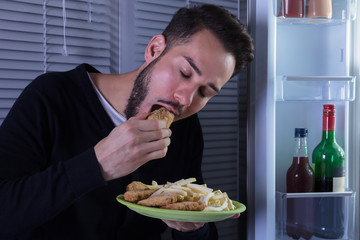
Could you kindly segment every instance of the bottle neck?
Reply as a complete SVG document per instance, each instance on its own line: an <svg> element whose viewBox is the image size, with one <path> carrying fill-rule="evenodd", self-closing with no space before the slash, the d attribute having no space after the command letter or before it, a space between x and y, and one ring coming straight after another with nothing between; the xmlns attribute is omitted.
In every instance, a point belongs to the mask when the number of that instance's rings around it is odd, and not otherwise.
<svg viewBox="0 0 360 240"><path fill-rule="evenodd" d="M307 137L295 137L295 142L294 155L292 156L297 157L308 157L307 142Z"/></svg>
<svg viewBox="0 0 360 240"><path fill-rule="evenodd" d="M335 112L324 112L323 115L323 128L322 139L325 140L335 141L335 137L336 117Z"/></svg>
<svg viewBox="0 0 360 240"><path fill-rule="evenodd" d="M322 134L322 139L325 141L335 141L335 131L323 131Z"/></svg>

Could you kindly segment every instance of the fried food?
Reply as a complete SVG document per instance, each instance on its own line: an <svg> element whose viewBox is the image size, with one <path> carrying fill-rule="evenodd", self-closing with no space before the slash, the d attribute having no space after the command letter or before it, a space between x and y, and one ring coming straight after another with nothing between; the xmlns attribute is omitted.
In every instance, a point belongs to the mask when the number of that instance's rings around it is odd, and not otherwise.
<svg viewBox="0 0 360 240"><path fill-rule="evenodd" d="M141 200L146 199L151 196L155 191L156 193L156 189L147 189L143 190L134 190L126 191L124 195L124 199L127 201L132 202L136 202Z"/></svg>
<svg viewBox="0 0 360 240"><path fill-rule="evenodd" d="M213 189L209 188L204 184L201 185L193 183L197 180L194 178L190 178L186 179L182 179L172 183L168 182L163 185L159 185L154 180L150 186L137 181L130 183L126 188L135 190L128 190L124 195L124 199L130 202L134 202L140 205L151 207L155 207L176 210L195 211L216 212L233 210L236 208L226 193L219 190L214 191Z"/></svg>
<svg viewBox="0 0 360 240"><path fill-rule="evenodd" d="M177 194L168 193L166 194L161 194L154 196L150 196L149 198L139 201L137 204L145 206L154 207L159 207L166 206L166 205L174 203L178 201L178 197Z"/></svg>
<svg viewBox="0 0 360 240"><path fill-rule="evenodd" d="M200 211L204 210L206 206L204 202L200 201L194 202L188 201L184 201L182 202L178 202L166 205L167 206L163 206L160 208L167 209L176 210L193 211Z"/></svg>
<svg viewBox="0 0 360 240"><path fill-rule="evenodd" d="M167 128L169 128L174 119L174 114L167 110L166 108L162 107L158 109L151 112L149 116L147 118L148 120L153 119L157 119L166 120L167 124L166 125Z"/></svg>
<svg viewBox="0 0 360 240"><path fill-rule="evenodd" d="M127 185L126 190L126 191L141 190L151 189L148 187L149 186L139 181L134 181L132 182L131 183Z"/></svg>

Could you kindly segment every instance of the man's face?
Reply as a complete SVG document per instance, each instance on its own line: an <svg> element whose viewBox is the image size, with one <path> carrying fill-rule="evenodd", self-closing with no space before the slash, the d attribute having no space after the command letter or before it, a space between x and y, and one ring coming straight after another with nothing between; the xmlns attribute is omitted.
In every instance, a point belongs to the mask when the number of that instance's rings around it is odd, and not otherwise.
<svg viewBox="0 0 360 240"><path fill-rule="evenodd" d="M217 94L223 86L230 78L233 72L235 65L235 60L233 56L225 50L219 40L210 31L204 30L195 34L188 43L174 46L163 55L150 62L146 68L141 72L137 78L127 106L125 112L128 118L141 112L145 112L149 113L158 107L163 106L175 114L175 120L183 119L201 110L211 98Z"/></svg>

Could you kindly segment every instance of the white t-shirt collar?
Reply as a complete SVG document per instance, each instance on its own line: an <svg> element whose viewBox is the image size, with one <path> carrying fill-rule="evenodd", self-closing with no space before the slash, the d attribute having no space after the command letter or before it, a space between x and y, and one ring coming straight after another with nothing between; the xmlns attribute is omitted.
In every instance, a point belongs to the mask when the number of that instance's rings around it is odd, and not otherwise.
<svg viewBox="0 0 360 240"><path fill-rule="evenodd" d="M114 109L110 104L103 96L97 88L93 82L91 78L89 72L88 74L90 81L92 84L101 103L107 113L113 122L115 126L117 126L126 121L127 119Z"/></svg>

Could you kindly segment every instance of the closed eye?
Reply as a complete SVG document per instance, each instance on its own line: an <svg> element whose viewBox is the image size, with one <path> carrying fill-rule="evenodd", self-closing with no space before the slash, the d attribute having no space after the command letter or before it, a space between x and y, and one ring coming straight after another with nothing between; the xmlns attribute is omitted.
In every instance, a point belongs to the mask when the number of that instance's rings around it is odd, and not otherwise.
<svg viewBox="0 0 360 240"><path fill-rule="evenodd" d="M200 97L205 98L211 98L216 95L218 94L219 90L219 89L212 84L208 84L207 86L203 86L199 88L198 92Z"/></svg>
<svg viewBox="0 0 360 240"><path fill-rule="evenodd" d="M192 76L188 75L181 71L181 73L182 77L187 78L187 79L191 77Z"/></svg>
<svg viewBox="0 0 360 240"><path fill-rule="evenodd" d="M203 88L199 88L198 92L200 96L200 97L205 98L205 95L203 91Z"/></svg>

